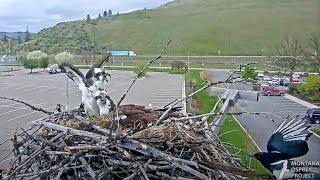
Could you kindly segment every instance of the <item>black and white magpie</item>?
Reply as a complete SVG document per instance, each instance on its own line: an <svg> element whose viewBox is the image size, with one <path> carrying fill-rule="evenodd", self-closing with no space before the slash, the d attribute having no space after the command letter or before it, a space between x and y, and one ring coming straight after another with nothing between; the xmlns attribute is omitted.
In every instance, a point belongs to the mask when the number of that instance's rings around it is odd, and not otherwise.
<svg viewBox="0 0 320 180"><path fill-rule="evenodd" d="M76 67L69 63L65 62L60 65L61 68L66 72L67 76L77 84L82 94L82 102L84 106L85 113L89 116L99 116L100 114L99 106L98 105L95 96L98 89L101 88L100 85L105 85L106 83L106 78L107 74L105 73L101 73L100 69L102 65L110 59L111 54L110 53L101 60L96 62L88 71L85 76L77 67ZM101 79L100 76L104 76ZM102 81L104 82L99 82Z"/></svg>
<svg viewBox="0 0 320 180"><path fill-rule="evenodd" d="M278 179L284 178L284 174L290 169L291 159L295 158L300 157L306 154L309 150L307 142L312 133L306 132L310 126L304 119L297 120L297 118L294 118L288 122L288 120L283 121L279 127L275 129L267 144L267 152L259 152L253 155L253 156L262 163L262 165L275 174L279 172Z"/></svg>

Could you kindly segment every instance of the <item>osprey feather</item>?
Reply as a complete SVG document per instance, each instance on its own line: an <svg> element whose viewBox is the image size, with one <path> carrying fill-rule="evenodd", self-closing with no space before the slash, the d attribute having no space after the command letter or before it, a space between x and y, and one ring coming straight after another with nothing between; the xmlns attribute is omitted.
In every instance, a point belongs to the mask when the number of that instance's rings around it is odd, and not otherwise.
<svg viewBox="0 0 320 180"><path fill-rule="evenodd" d="M99 88L99 84L106 84L103 82L96 82L99 81L105 81L105 79L103 78L95 78L94 76L98 77L100 76L95 74L95 69L100 68L106 62L110 59L111 54L110 53L101 60L96 62L88 71L85 76L77 67L76 67L69 63L65 62L60 65L63 70L67 73L67 76L77 84L82 94L82 102L84 105L84 109L87 115L90 116L96 116L100 115L100 113L98 105L95 97L96 93Z"/></svg>

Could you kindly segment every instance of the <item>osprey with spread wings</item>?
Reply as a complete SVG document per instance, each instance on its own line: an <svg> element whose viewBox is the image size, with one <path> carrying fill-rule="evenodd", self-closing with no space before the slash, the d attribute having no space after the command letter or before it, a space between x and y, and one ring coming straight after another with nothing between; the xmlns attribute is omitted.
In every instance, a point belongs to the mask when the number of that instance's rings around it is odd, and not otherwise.
<svg viewBox="0 0 320 180"><path fill-rule="evenodd" d="M61 68L66 72L67 76L75 82L78 86L82 94L82 102L84 110L89 117L96 116L104 116L115 110L116 106L106 91L106 86L108 81L108 77L112 76L101 69L101 66L110 59L110 53L101 60L95 63L89 70L85 75L77 68L71 64L67 63L62 63ZM123 105L118 107L118 115L120 115L120 122L123 122L127 125L132 125L135 121L140 121L144 124L155 120L159 118L164 112L167 108L161 109L149 109L142 106L134 105ZM177 112L181 111L181 107L174 107L167 116L166 118L173 117L178 117L183 115Z"/></svg>
<svg viewBox="0 0 320 180"><path fill-rule="evenodd" d="M97 103L96 96L97 92L101 90L106 88L106 85L108 81L108 77L111 77L111 75L102 70L101 71L101 66L110 59L111 54L109 54L102 59L96 62L88 71L85 76L78 68L77 68L72 65L72 64L65 62L61 64L61 68L66 72L67 76L77 84L82 94L82 100L83 106L85 111L88 116L96 116L100 115L100 111L99 107ZM106 100L109 101L110 107L109 111L110 111L114 108L114 104L110 98Z"/></svg>

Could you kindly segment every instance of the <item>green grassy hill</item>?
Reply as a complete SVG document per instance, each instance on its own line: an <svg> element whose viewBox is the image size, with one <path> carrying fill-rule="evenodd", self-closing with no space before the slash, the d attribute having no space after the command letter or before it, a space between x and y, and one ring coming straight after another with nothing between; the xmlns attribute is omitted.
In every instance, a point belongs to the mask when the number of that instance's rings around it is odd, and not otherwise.
<svg viewBox="0 0 320 180"><path fill-rule="evenodd" d="M161 50L165 42L171 38L174 42L168 52L170 54L215 55L220 50L223 55L257 55L261 49L268 53L274 44L285 36L290 35L298 37L305 41L311 32L320 32L319 27L319 17L320 0L217 0L179 0L163 5L158 8L150 10L142 10L124 14L117 15L87 22L83 20L58 24L54 27L43 30L31 41L24 45L23 48L37 49L41 49L49 53L55 53L67 49L76 53L79 53L87 50L92 51L95 38L97 46L96 51L103 52L110 49L117 50L132 50L140 54L156 54Z"/></svg>

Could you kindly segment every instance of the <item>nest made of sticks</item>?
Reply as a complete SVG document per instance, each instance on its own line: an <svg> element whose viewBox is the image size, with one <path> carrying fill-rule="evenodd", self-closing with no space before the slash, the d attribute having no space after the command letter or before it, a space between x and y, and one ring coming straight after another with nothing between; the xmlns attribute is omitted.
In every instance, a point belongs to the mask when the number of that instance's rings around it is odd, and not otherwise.
<svg viewBox="0 0 320 180"><path fill-rule="evenodd" d="M245 168L239 159L229 155L216 136L210 132L210 126L205 122L193 120L181 121L170 120L157 125L151 123L146 126L138 126L133 129L112 121L107 117L99 117L88 119L76 114L56 113L33 123L33 127L17 135L12 138L15 155L8 168L4 173L6 179L54 179L58 178L65 179L184 179L242 179L247 177L264 178L272 178L267 175L261 175L252 170Z"/></svg>

